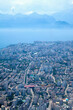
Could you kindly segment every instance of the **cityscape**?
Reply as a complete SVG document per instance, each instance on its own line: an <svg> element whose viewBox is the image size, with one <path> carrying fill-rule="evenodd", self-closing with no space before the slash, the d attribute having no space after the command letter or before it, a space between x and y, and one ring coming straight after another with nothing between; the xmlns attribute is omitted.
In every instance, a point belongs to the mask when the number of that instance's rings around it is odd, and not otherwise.
<svg viewBox="0 0 73 110"><path fill-rule="evenodd" d="M0 110L73 110L73 0L0 0Z"/></svg>
<svg viewBox="0 0 73 110"><path fill-rule="evenodd" d="M32 43L25 43L13 44L1 49L0 50L0 110L73 110L73 41L48 41L50 42L44 41L36 41Z"/></svg>

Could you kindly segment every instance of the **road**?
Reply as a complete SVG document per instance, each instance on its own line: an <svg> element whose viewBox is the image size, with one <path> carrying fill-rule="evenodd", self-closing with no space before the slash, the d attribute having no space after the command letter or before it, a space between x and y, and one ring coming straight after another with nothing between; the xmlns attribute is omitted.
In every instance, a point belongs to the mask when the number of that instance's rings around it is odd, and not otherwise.
<svg viewBox="0 0 73 110"><path fill-rule="evenodd" d="M48 94L48 98L50 96L48 92L48 86L46 91Z"/></svg>
<svg viewBox="0 0 73 110"><path fill-rule="evenodd" d="M65 90L65 95L67 95L67 91L69 86L69 84L67 84L67 88Z"/></svg>
<svg viewBox="0 0 73 110"><path fill-rule="evenodd" d="M56 82L55 77L51 74L52 79L53 78L55 84Z"/></svg>
<svg viewBox="0 0 73 110"><path fill-rule="evenodd" d="M65 73L66 75L67 67L66 65Z"/></svg>
<svg viewBox="0 0 73 110"><path fill-rule="evenodd" d="M50 100L49 103L49 108L48 106L47 110L51 110L52 100Z"/></svg>
<svg viewBox="0 0 73 110"><path fill-rule="evenodd" d="M49 105L47 109L47 110L51 110L52 100L49 101ZM48 98L50 96L48 92L48 87L46 91L48 94Z"/></svg>
<svg viewBox="0 0 73 110"><path fill-rule="evenodd" d="M65 95L67 95L67 89L68 91L69 84L67 84L67 86L65 90ZM67 67L66 65L65 74L67 74L66 71L67 71Z"/></svg>
<svg viewBox="0 0 73 110"><path fill-rule="evenodd" d="M32 97L30 105L28 109L29 110L30 110L31 107L33 102L34 97L34 93L32 89L31 90Z"/></svg>
<svg viewBox="0 0 73 110"><path fill-rule="evenodd" d="M30 62L28 67L27 67L25 71L23 84L25 85L25 79L26 81L26 85L27 83L27 75L29 72L30 66L32 62Z"/></svg>

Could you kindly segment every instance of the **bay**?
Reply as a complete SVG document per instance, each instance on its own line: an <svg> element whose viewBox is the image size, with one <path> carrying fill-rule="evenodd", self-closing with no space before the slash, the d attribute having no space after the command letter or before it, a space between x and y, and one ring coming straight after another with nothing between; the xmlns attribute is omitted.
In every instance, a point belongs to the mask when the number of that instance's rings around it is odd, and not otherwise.
<svg viewBox="0 0 73 110"><path fill-rule="evenodd" d="M33 43L35 41L69 41L73 40L73 29L18 29L12 28L14 29L10 28L11 29L7 28L9 29L0 29L0 48L3 48L7 46L12 44L23 43Z"/></svg>

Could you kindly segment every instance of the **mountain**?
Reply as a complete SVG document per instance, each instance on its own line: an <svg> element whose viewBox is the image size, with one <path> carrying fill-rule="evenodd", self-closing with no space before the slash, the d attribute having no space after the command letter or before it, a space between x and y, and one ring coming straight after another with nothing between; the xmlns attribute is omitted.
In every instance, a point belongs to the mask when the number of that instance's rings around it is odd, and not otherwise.
<svg viewBox="0 0 73 110"><path fill-rule="evenodd" d="M9 28L7 27L11 28L9 27L14 28L33 28L31 27L40 28L46 28L44 27L49 28L57 28L70 27L70 24L68 22L64 21L58 21L52 16L46 15L42 15L35 13L33 13L29 15L15 14L17 15L9 15L5 14L7 15L0 14L0 28Z"/></svg>
<svg viewBox="0 0 73 110"><path fill-rule="evenodd" d="M72 25L73 25L73 10L69 10L67 11L56 13L52 15L56 20L65 21Z"/></svg>

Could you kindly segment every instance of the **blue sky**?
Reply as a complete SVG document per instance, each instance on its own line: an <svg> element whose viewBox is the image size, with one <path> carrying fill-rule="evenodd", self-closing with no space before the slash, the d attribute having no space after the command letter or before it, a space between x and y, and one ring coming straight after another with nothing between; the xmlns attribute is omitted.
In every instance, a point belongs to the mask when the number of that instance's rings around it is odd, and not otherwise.
<svg viewBox="0 0 73 110"><path fill-rule="evenodd" d="M71 10L73 6L73 0L0 0L0 13L17 14L15 13L29 14L35 12L42 14L50 14L63 11L67 10Z"/></svg>

